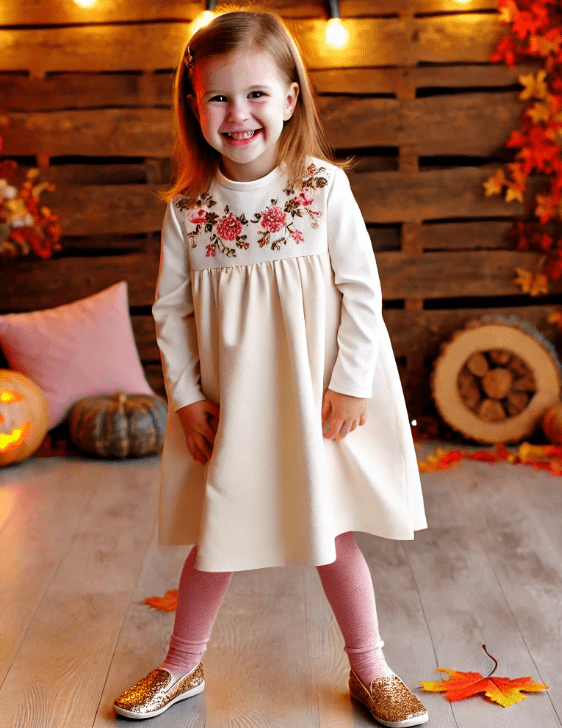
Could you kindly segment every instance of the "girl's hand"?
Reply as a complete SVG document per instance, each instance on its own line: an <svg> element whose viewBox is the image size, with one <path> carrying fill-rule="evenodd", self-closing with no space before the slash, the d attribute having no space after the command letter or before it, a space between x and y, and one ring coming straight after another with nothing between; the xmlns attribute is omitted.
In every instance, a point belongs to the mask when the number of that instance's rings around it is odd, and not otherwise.
<svg viewBox="0 0 562 728"><path fill-rule="evenodd" d="M322 426L329 417L329 428L323 435L325 438L339 440L344 438L348 433L356 429L357 425L361 426L365 424L367 415L367 399L359 398L335 392L327 388L323 398L322 415Z"/></svg>
<svg viewBox="0 0 562 728"><path fill-rule="evenodd" d="M187 446L196 461L204 465L211 456L218 424L220 407L209 400L201 400L181 408L176 412L179 417L184 433Z"/></svg>

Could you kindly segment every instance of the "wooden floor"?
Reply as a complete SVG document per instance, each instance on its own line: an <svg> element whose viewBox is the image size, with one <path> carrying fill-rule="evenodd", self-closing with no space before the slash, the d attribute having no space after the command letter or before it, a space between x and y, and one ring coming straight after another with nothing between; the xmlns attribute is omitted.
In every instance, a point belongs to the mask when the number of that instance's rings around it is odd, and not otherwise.
<svg viewBox="0 0 562 728"><path fill-rule="evenodd" d="M175 588L188 548L159 548L156 543L158 459L113 463L74 458L34 459L0 470L0 728L98 728L133 724L165 728L357 728L376 724L365 709L349 700L343 640L326 601L315 568L265 569L234 574L204 658L206 692L177 705L155 719L137 723L116 717L111 704L117 695L163 660L174 616L145 606L143 598ZM358 533L356 538L368 561L374 582L380 624L388 663L423 700L434 728L553 728L562 726L562 479L522 466L465 462L455 470L422 475L430 529L418 532L414 541L390 541ZM440 680L436 666L488 674L493 665L481 648L483 643L501 664L495 674L510 677L528 676L551 687L505 709L479 696L451 704L440 693L423 693L417 681Z"/></svg>

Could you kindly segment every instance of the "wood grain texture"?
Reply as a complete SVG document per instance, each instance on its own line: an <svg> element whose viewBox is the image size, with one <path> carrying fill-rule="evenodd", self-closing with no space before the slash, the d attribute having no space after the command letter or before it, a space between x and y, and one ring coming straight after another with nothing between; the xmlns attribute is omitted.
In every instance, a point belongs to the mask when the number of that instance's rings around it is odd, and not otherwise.
<svg viewBox="0 0 562 728"><path fill-rule="evenodd" d="M432 221L441 219L470 218L529 216L535 209L534 196L545 184L540 178L530 178L523 204L518 202L507 203L499 196L484 197L483 183L497 170L498 165L485 165L481 167L461 167L425 170L416 175L410 175L395 171L362 173L349 175L351 186L365 221L378 223Z"/></svg>
<svg viewBox="0 0 562 728"><path fill-rule="evenodd" d="M514 283L515 268L539 269L540 253L530 252L481 250L443 253L435 252L412 254L400 251L380 252L376 255L384 299L418 298L422 299L456 297L459 293L459 281L462 281L463 295L476 297L489 296L518 295L521 289ZM158 259L151 254L132 253L128 254L87 258L60 258L42 262L40 267L26 261L12 264L4 285L2 309L8 312L42 309L65 304L87 296L123 280L129 284L129 302L131 306L152 306L158 269ZM562 282L552 282L550 289L551 293L562 292ZM63 288L60 284L61 280L67 281Z"/></svg>
<svg viewBox="0 0 562 728"><path fill-rule="evenodd" d="M5 0L2 21L3 25L43 25L71 23L89 23L93 21L92 8L84 8L70 0L57 0L56 4L50 0ZM95 6L95 21L100 22L133 22L174 18L183 18L194 19L201 11L201 4L196 2L183 2L179 0L160 0L156 3L145 0L127 0L116 5L108 0L98 0ZM460 8L457 0L340 0L340 10L342 17L386 15L396 14L406 9L419 13L426 12L492 10L496 8L496 0L465 0ZM326 6L322 0L309 0L295 4L293 0L270 0L267 4L268 8L276 11L284 17L326 17ZM239 5L235 0L224 0L220 6Z"/></svg>
<svg viewBox="0 0 562 728"><path fill-rule="evenodd" d="M29 460L17 466L0 469L0 558L2 565L2 588L0 594L0 686L8 672L31 620L42 601L48 587L71 543L79 524L82 511L93 488L93 469L85 463L79 474L66 464L45 461L39 466L37 461Z"/></svg>
<svg viewBox="0 0 562 728"><path fill-rule="evenodd" d="M61 222L62 235L85 236L100 234L132 234L160 231L167 204L158 197L158 186L149 184L91 185L65 184L58 186L57 190L44 195L44 199L51 209L56 210Z"/></svg>
<svg viewBox="0 0 562 728"><path fill-rule="evenodd" d="M40 78L29 77L23 73L0 73L0 96L3 100L3 110L12 112L53 111L60 109L72 109L115 106L123 107L170 106L172 95L172 71L158 73L117 72L103 75L75 72L64 72ZM511 68L500 64L476 65L464 64L407 68L334 68L309 72L311 80L318 94L351 94L356 95L395 94L402 83L409 82L415 89L438 88L462 89L472 87L499 89L518 84L518 76L535 71L534 66L521 64Z"/></svg>
<svg viewBox="0 0 562 728"><path fill-rule="evenodd" d="M156 474L156 459L152 457L152 465L142 462L115 463L113 468L107 468L105 463L92 463L88 468L77 458L72 467L81 471L86 480L94 480L91 495L87 500L72 542L53 577L37 611L27 630L0 691L0 724L16 728L27 728L31 725L55 726L62 728L90 728L124 616L147 548L150 531L141 526L148 520L152 525L155 506L154 478ZM67 478L66 483L78 488L84 485L79 478ZM43 526L57 531L56 522ZM35 466L41 469L41 460Z"/></svg>
<svg viewBox="0 0 562 728"><path fill-rule="evenodd" d="M447 728L560 728L559 636L562 538L559 526L562 497L557 477L530 468L463 461L455 470L421 475L429 526L411 541L391 541L360 533L355 537L367 560L375 588L379 624L387 660L429 709L431 725ZM188 547L158 547L155 530L158 459L125 463L93 462L78 458L33 459L0 472L0 544L9 540L13 548L20 532L26 538L11 560L12 573L3 599L31 612L28 624L11 619L2 628L12 630L15 651L0 693L0 719L9 728L99 728L130 723L112 712L115 696L163 660L174 616L144 605L144 598L176 587ZM313 566L266 569L235 573L213 629L204 663L207 685L204 694L179 704L151 722L162 728L365 728L374 724L366 709L350 701L347 685L348 667L341 635ZM516 706L504 709L479 696L455 704L419 688L418 681L439 679L436 666L488 673L493 665L480 648L483 643L500 662L498 674L512 677L526 675L550 685L549 691L529 695ZM34 602L17 585L29 577L29 564L42 562L41 550L51 548L59 537L61 552L58 572L47 574L42 597ZM417 445L420 458L442 443L427 441ZM68 510L60 512L65 488Z"/></svg>
<svg viewBox="0 0 562 728"><path fill-rule="evenodd" d="M415 89L436 88L450 88L461 89L471 87L484 87L489 88L510 86L518 83L519 75L535 71L533 66L520 64L512 68L501 65L474 65L464 64L460 66L437 66L406 68L353 68L318 70L311 72L311 80L318 94L351 94L358 95L381 94L395 94L400 84L407 80Z"/></svg>
<svg viewBox="0 0 562 728"><path fill-rule="evenodd" d="M342 96L318 97L318 109L330 143L340 149L407 145L415 147L419 155L455 154L489 156L499 151L517 123L525 105L515 92L500 92L493 94L479 93L411 99L361 98ZM173 150L173 132L171 110L148 108L106 108L26 113L13 111L7 115L9 124L2 131L5 155L81 155L98 156L100 148L109 156L167 158Z"/></svg>
<svg viewBox="0 0 562 728"><path fill-rule="evenodd" d="M320 69L338 67L415 65L420 61L485 63L504 31L496 14L465 13L445 16L410 18L391 17L379 18L346 18L342 20L349 34L349 41L343 49L331 49L324 41L326 29L326 20L289 18L286 24L296 38L308 69ZM174 68L180 60L181 51L191 34L190 22L181 18L157 23L84 25L14 29L0 29L0 44L3 50L0 66L1 71L28 71L36 78L53 71L148 71ZM90 50L93 46L98 49L94 55Z"/></svg>
<svg viewBox="0 0 562 728"><path fill-rule="evenodd" d="M415 543L408 542L405 547L420 593L439 666L464 671L477 671L488 675L493 665L480 646L484 644L500 663L502 676L538 675L523 634L505 594L484 544L480 540L478 530L467 519L467 515L456 501L456 483L477 471L480 477L493 479L497 488L505 488L510 475L509 466L476 470L460 468L446 473L430 474L424 479L426 510L430 529L416 534ZM522 728L526 726L557 726L559 721L548 695L542 694L534 701L526 699L517 705L517 712L491 705L480 697L451 704L458 728L473 728L491 722L499 728Z"/></svg>
<svg viewBox="0 0 562 728"><path fill-rule="evenodd" d="M124 718L116 717L113 707L115 698L162 662L166 655L175 614L154 609L143 603L147 596L163 596L168 589L177 588L183 564L190 550L189 546L159 548L157 542L157 526L154 512L152 536L137 583L127 610L92 728L99 728L130 723ZM160 728L205 728L205 695L198 695L170 710L153 721ZM150 528L150 521L145 525Z"/></svg>
<svg viewBox="0 0 562 728"><path fill-rule="evenodd" d="M562 499L557 478L547 473L537 473L538 487L529 488L526 472L507 473L505 466L490 474L485 468L477 467L471 477L456 479L456 491L468 518L476 530L521 631L534 663L529 673L535 680L549 685L548 695L556 712L560 715L562 704L561 696L562 680L557 667L562 649L562 638L559 628L562 618L562 606L559 596L562 591L562 571L560 560L562 541L559 528L553 529L549 512L562 513ZM507 476L514 481L508 494L502 485Z"/></svg>
<svg viewBox="0 0 562 728"><path fill-rule="evenodd" d="M540 270L541 254L532 252L504 251L485 251L439 252L427 252L416 255L404 252L382 252L377 255L377 261L384 299L417 298L423 299L457 297L461 285L463 296L478 298L484 296L516 295L521 293L519 286L515 284L516 268L521 267L528 270ZM562 292L562 282L554 282L550 289L552 293Z"/></svg>
<svg viewBox="0 0 562 728"><path fill-rule="evenodd" d="M534 325L540 330L556 345L562 344L562 337L552 323L547 322L548 315L559 308L555 305L543 306L538 301L536 305L489 308L463 308L451 310L428 310L413 312L396 309L385 309L382 314L389 331L395 356L411 356L416 357L437 356L441 343L446 340L459 328L463 328L468 321L493 313L501 315L516 315Z"/></svg>
<svg viewBox="0 0 562 728"><path fill-rule="evenodd" d="M41 261L47 265L38 266L31 261L16 261L10 268L10 275L5 275L4 284L6 296L3 302L6 311L43 309L65 304L90 295L125 279L128 284L129 306L147 306L153 303L158 267L158 257L141 253L133 254L87 258L63 258Z"/></svg>

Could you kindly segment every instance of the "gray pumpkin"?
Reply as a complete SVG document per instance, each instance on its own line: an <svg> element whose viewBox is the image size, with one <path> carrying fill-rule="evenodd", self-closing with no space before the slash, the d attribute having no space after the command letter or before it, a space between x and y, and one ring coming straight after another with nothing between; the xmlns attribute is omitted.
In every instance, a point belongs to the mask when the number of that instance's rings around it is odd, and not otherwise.
<svg viewBox="0 0 562 728"><path fill-rule="evenodd" d="M102 395L85 398L77 402L72 408L69 415L69 429L72 442L81 450L101 457L116 458L137 457L158 453L163 444L167 413L167 406L163 399L150 395L117 393L113 395Z"/></svg>

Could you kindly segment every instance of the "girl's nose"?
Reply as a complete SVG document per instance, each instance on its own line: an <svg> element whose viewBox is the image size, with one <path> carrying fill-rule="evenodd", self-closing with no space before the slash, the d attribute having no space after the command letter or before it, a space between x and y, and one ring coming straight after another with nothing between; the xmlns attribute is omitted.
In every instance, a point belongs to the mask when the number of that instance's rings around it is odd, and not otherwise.
<svg viewBox="0 0 562 728"><path fill-rule="evenodd" d="M238 122L246 120L248 117L248 113L246 105L242 103L233 103L229 105L227 119Z"/></svg>

